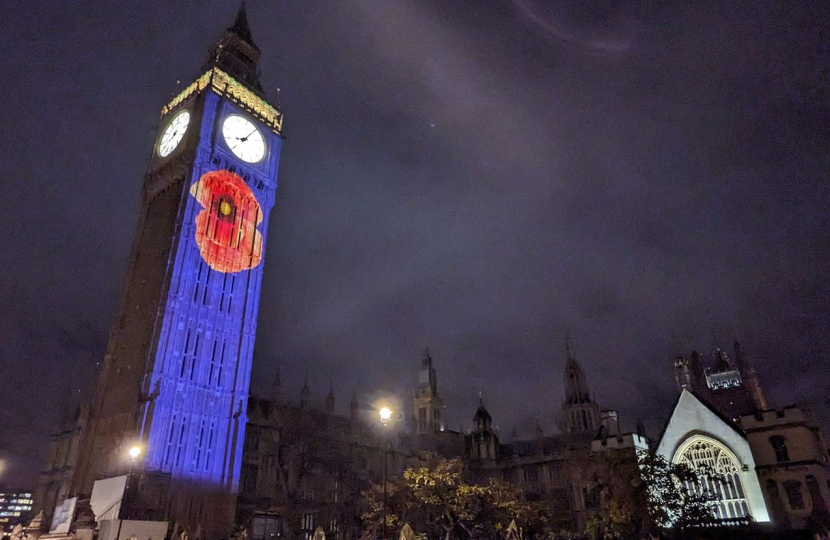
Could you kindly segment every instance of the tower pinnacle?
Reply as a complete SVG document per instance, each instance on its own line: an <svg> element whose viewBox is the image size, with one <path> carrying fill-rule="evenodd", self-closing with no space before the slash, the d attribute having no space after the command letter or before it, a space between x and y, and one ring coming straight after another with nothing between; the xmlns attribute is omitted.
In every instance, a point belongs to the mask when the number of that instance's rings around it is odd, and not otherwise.
<svg viewBox="0 0 830 540"><path fill-rule="evenodd" d="M208 61L204 67L205 71L215 66L219 68L248 85L255 92L264 98L265 94L260 81L257 63L261 53L253 40L248 19L245 0L243 0L232 24L210 50Z"/></svg>
<svg viewBox="0 0 830 540"><path fill-rule="evenodd" d="M227 30L235 34L247 43L256 49L259 50L253 41L251 32L247 16L246 1L242 0L234 22Z"/></svg>
<svg viewBox="0 0 830 540"><path fill-rule="evenodd" d="M562 425L568 432L590 432L595 430L599 420L599 406L591 397L588 386L587 379L580 363L574 355L570 333L566 333L566 358L564 375L565 395L562 406Z"/></svg>

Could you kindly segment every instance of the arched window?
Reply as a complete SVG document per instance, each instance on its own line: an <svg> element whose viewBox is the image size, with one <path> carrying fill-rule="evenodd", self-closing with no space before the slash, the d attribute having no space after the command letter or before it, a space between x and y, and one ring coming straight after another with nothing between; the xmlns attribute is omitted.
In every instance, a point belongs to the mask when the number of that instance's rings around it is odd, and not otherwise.
<svg viewBox="0 0 830 540"><path fill-rule="evenodd" d="M736 456L727 447L715 440L704 436L693 436L682 444L676 453L674 459L674 463L685 464L698 473L701 488L711 499L711 505L713 513L718 519L749 517L748 507L740 476L740 467Z"/></svg>
<svg viewBox="0 0 830 540"><path fill-rule="evenodd" d="M793 509L804 509L805 507L804 499L802 489L802 482L795 480L788 480L783 483L790 507Z"/></svg>

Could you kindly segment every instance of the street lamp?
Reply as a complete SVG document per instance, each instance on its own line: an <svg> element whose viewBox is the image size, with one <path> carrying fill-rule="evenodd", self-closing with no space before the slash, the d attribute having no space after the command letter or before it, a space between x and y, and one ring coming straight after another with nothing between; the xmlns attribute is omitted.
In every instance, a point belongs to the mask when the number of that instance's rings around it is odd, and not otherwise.
<svg viewBox="0 0 830 540"><path fill-rule="evenodd" d="M130 481L132 476L133 468L137 459L142 454L142 448L138 445L132 445L127 452L127 456L130 458L127 477L124 487L124 491L120 500L121 506L125 506L130 500L128 496L128 490L130 485ZM124 508L119 507L119 515L117 516L119 519L118 528L115 540L120 540L125 511L124 513ZM126 495L128 497L127 501L124 500Z"/></svg>
<svg viewBox="0 0 830 540"><path fill-rule="evenodd" d="M387 515L387 465L388 447L387 432L384 428L383 435L383 508L382 517L383 521L382 526L382 540L386 540ZM383 407L378 411L382 425L386 428L391 420L393 413L389 407Z"/></svg>
<svg viewBox="0 0 830 540"><path fill-rule="evenodd" d="M131 463L132 461L134 463L136 459L140 456L141 452L141 448L138 446L133 446L129 449L128 454L131 459Z"/></svg>

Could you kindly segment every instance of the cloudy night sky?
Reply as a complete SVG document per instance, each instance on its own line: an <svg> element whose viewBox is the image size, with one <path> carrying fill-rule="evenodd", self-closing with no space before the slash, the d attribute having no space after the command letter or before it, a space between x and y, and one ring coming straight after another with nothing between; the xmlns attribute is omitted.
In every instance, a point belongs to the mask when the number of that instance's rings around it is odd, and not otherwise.
<svg viewBox="0 0 830 540"><path fill-rule="evenodd" d="M270 224L254 366L253 391L267 389L280 365L284 390L293 400L307 374L315 401L321 402L332 383L342 412L356 389L365 401L379 391L393 391L407 404L424 347L432 350L450 428L468 427L481 391L499 429L529 434L537 418L547 433L554 432L563 386L564 334L569 329L595 395L604 407L616 408L626 429L642 418L656 436L676 394L670 355L743 341L754 359L772 406L805 402L827 423L830 344L830 3L819 1L781 2L544 0L250 0L248 11L268 98L281 101L286 120L277 199ZM156 135L160 108L199 73L210 46L234 18L236 1L40 2L8 1L0 9L0 43L3 263L0 267L0 458L5 464L0 483L32 487L65 396L89 388L117 305L138 216L142 180Z"/></svg>

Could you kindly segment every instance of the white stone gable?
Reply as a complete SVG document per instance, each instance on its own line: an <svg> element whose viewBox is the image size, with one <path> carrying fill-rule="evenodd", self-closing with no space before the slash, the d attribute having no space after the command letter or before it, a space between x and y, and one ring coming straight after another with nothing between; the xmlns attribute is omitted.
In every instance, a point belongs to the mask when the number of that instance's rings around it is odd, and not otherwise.
<svg viewBox="0 0 830 540"><path fill-rule="evenodd" d="M770 520L755 468L755 462L746 438L743 434L717 415L690 392L684 389L674 409L657 448L657 453L661 455L668 461L675 462L677 450L690 438L698 436L712 439L727 447L741 464L741 480L745 491L750 513L757 522L766 522Z"/></svg>

